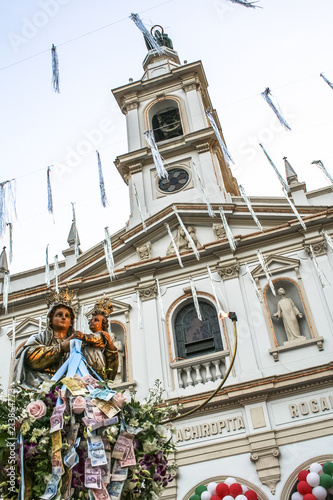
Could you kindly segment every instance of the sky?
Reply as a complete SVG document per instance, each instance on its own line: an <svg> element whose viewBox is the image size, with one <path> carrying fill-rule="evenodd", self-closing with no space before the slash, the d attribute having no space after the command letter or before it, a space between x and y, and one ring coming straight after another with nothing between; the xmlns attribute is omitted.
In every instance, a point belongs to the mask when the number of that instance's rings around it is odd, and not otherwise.
<svg viewBox="0 0 333 500"><path fill-rule="evenodd" d="M17 219L13 221L13 261L10 267L11 274L45 265L45 247L49 244L50 261L68 247L67 238L72 218L71 202L75 203L76 215L82 250L86 251L104 238L104 227L108 226L111 234L124 227L129 215L128 189L113 163L116 157L127 152L126 122L110 90L143 76L142 62L147 52L142 35L129 16L133 12L138 13L149 30L155 24L161 24L172 40L182 62L202 60L208 80L211 100L218 113L228 148L236 164L232 171L249 195L281 196L281 186L259 147L262 143L279 169L284 174L283 157L287 158L309 191L326 186L328 182L323 173L310 162L321 159L333 176L332 130L333 120L333 91L319 76L321 72L333 83L332 34L333 0L259 0L256 9L247 8L227 0L148 0L136 1L94 0L0 0L0 79L1 153L0 182L16 178ZM292 130L286 132L260 94L266 87L270 88ZM57 46L60 75L60 95L52 90L51 45ZM100 153L108 202L107 208L101 207L96 150ZM52 164L53 217L47 210L46 170ZM8 231L0 243L8 247Z"/></svg>

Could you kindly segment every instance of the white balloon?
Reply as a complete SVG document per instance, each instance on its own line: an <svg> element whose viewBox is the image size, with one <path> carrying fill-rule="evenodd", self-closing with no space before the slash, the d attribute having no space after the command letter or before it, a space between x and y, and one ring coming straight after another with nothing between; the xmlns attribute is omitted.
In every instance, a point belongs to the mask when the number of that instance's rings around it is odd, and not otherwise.
<svg viewBox="0 0 333 500"><path fill-rule="evenodd" d="M324 487L320 486L315 486L317 487L313 488L312 493L316 498L318 500L322 500L326 499L327 495L327 491Z"/></svg>
<svg viewBox="0 0 333 500"><path fill-rule="evenodd" d="M235 498L230 495L225 495L227 496L223 497L223 500L235 500L233 499Z"/></svg>
<svg viewBox="0 0 333 500"><path fill-rule="evenodd" d="M320 477L318 473L314 472L310 472L306 477L306 481L310 486L314 487L319 485L320 483Z"/></svg>
<svg viewBox="0 0 333 500"><path fill-rule="evenodd" d="M214 482L210 482L207 486L207 491L211 493L212 495L216 494L216 487L218 483Z"/></svg>
<svg viewBox="0 0 333 500"><path fill-rule="evenodd" d="M245 495L241 494L242 495L238 495L235 499L236 500L247 500L247 497Z"/></svg>
<svg viewBox="0 0 333 500"><path fill-rule="evenodd" d="M235 478L231 477L229 477L224 481L229 487L232 484L237 482Z"/></svg>
<svg viewBox="0 0 333 500"><path fill-rule="evenodd" d="M315 463L311 464L309 469L311 473L312 472L315 472L320 475L321 475L321 474L323 470L322 465L318 463Z"/></svg>
<svg viewBox="0 0 333 500"><path fill-rule="evenodd" d="M213 495L209 492L207 491L203 491L205 492L202 492L201 496L201 500L210 500L212 496Z"/></svg>
<svg viewBox="0 0 333 500"><path fill-rule="evenodd" d="M248 487L245 485L241 485L242 489L242 493L244 494L247 490L248 492Z"/></svg>
<svg viewBox="0 0 333 500"><path fill-rule="evenodd" d="M303 499L303 495L298 492L294 492L291 497L291 500L301 500Z"/></svg>

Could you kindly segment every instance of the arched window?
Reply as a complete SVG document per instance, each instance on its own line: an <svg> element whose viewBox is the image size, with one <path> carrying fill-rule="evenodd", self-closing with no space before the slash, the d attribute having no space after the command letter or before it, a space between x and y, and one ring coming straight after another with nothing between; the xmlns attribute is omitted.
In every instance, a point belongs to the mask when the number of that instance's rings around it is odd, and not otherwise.
<svg viewBox="0 0 333 500"><path fill-rule="evenodd" d="M170 139L176 137L183 135L183 129L181 121L180 112L177 102L172 99L167 99L155 104L151 109L149 113L151 120L151 127L154 133L155 141L157 142Z"/></svg>
<svg viewBox="0 0 333 500"><path fill-rule="evenodd" d="M174 325L175 338L178 358L189 358L203 355L223 350L223 346L216 309L212 305L205 301L199 299L199 303L202 317L202 321L198 318L193 301L186 303L178 312L175 318Z"/></svg>

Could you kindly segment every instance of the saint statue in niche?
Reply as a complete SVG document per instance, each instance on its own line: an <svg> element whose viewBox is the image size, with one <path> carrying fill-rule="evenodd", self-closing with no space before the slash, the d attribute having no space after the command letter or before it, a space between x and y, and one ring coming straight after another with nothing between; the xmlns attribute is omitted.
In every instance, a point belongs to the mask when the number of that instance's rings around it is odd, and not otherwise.
<svg viewBox="0 0 333 500"><path fill-rule="evenodd" d="M278 310L273 316L283 320L283 324L288 341L305 340L305 337L301 334L297 318L302 318L303 316L296 306L291 298L286 297L286 293L283 287L278 289L278 294L281 298L278 303Z"/></svg>

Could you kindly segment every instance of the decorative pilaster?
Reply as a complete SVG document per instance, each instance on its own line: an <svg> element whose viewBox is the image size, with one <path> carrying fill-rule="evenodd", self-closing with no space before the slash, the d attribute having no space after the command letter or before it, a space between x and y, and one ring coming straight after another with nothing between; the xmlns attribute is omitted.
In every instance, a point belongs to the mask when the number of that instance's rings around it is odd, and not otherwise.
<svg viewBox="0 0 333 500"><path fill-rule="evenodd" d="M275 436L273 432L268 432L259 437L260 441L257 442L258 436L250 436L250 442L252 450L253 450L250 455L250 460L255 463L258 475L261 483L269 487L272 494L275 494L276 485L280 480L281 476L279 459L280 453L279 448L272 443L276 442Z"/></svg>
<svg viewBox="0 0 333 500"><path fill-rule="evenodd" d="M220 264L216 269L218 273L224 281L235 278L238 278L240 265L237 263L233 263L228 265L223 266Z"/></svg>
<svg viewBox="0 0 333 500"><path fill-rule="evenodd" d="M157 298L158 291L157 287L156 282L154 282L144 286L140 286L138 289L139 295L142 302L153 299Z"/></svg>

